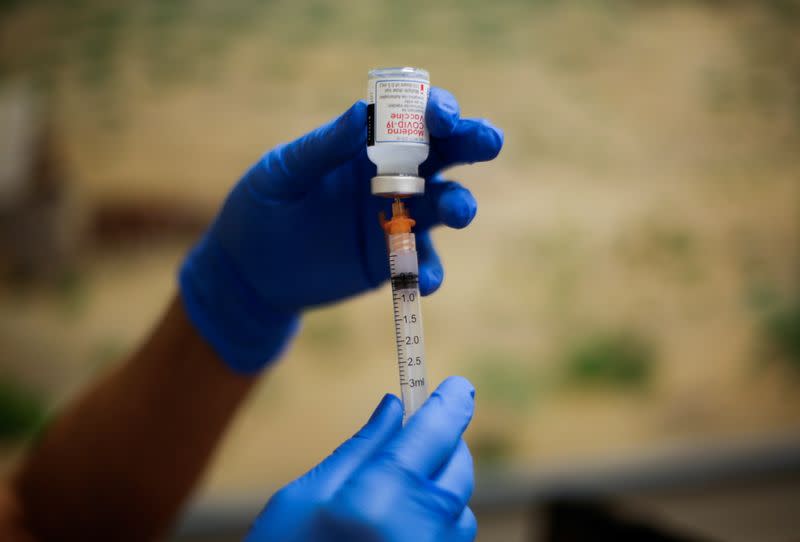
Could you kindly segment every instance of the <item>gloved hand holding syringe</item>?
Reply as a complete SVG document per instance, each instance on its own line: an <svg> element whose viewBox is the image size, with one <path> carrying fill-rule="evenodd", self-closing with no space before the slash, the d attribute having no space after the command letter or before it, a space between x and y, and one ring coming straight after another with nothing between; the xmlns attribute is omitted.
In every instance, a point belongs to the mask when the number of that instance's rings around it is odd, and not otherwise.
<svg viewBox="0 0 800 542"><path fill-rule="evenodd" d="M429 89L424 71L401 69L398 74L377 71L370 114L370 146L366 153L367 104L360 100L332 121L291 142L276 146L253 164L231 190L215 219L184 259L179 276L180 294L145 343L59 414L7 485L0 483L0 492L13 507L0 524L0 538L90 539L101 538L153 539L162 536L194 485L234 413L254 387L256 375L277 361L298 329L303 314L312 308L350 298L392 279L406 417L416 411L403 428L400 399L387 393L364 427L317 466L273 495L248 535L248 542L280 540L284 542L374 540L401 542L474 542L478 522L468 505L475 485L472 457L462 437L474 413L475 389L464 377L446 378L418 410L426 395L419 294L432 294L442 283L444 272L429 233L437 224L462 229L474 218L477 204L468 189L442 175L451 166L494 159L502 147L503 133L486 120L462 118L455 97L441 89ZM393 211L380 228L376 217L392 205ZM109 494L122 496L100 503L96 496ZM91 457L82 452L93 448L104 452ZM141 491L121 491L133 482ZM295 417L296 413L278 411L273 415ZM285 443L279 438L266 440L277 446Z"/></svg>

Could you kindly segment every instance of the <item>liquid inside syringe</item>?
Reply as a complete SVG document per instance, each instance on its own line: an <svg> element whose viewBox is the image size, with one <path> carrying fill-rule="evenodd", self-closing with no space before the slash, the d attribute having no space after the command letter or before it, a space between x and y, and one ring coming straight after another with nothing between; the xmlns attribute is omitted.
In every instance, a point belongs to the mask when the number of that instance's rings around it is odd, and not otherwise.
<svg viewBox="0 0 800 542"><path fill-rule="evenodd" d="M418 262L414 235L411 231L415 221L409 217L402 201L398 197L392 205L392 219L382 222L388 238L389 258L398 364L402 399L404 407L404 422L427 400L424 342L419 287L419 278Z"/></svg>

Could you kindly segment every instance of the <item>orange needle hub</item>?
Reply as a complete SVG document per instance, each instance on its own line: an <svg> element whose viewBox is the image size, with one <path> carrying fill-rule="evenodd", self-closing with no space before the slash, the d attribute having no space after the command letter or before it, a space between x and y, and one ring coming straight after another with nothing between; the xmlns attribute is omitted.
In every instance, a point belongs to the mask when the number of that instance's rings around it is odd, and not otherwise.
<svg viewBox="0 0 800 542"><path fill-rule="evenodd" d="M381 226L388 235L393 235L411 232L412 228L415 224L415 220L411 219L408 215L407 211L401 199L395 198L392 207L392 217L389 221L385 219L385 215L381 212Z"/></svg>

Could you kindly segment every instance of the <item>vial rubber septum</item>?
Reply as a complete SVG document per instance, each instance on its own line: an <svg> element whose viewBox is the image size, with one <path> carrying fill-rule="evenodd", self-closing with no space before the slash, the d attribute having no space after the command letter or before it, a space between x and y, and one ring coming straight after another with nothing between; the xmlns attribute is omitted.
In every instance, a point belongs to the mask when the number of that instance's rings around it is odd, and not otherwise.
<svg viewBox="0 0 800 542"><path fill-rule="evenodd" d="M424 194L425 183L418 173L419 166L428 156L430 141L425 119L425 114L430 88L430 78L427 70L411 67L373 69L369 72L367 96L368 127L367 150L368 157L377 167L377 175L371 180L371 191L375 196L398 197Z"/></svg>

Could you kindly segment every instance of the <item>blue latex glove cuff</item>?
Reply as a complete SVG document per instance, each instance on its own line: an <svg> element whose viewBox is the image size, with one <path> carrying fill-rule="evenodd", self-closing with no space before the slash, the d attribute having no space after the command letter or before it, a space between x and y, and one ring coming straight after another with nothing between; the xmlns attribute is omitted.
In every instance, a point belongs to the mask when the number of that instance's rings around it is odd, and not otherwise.
<svg viewBox="0 0 800 542"><path fill-rule="evenodd" d="M300 327L300 318L298 314L265 309L257 294L243 282L225 253L206 233L192 249L184 261L179 273L179 286L186 313L199 332L231 369L238 373L247 375L256 373L267 364L278 358Z"/></svg>

